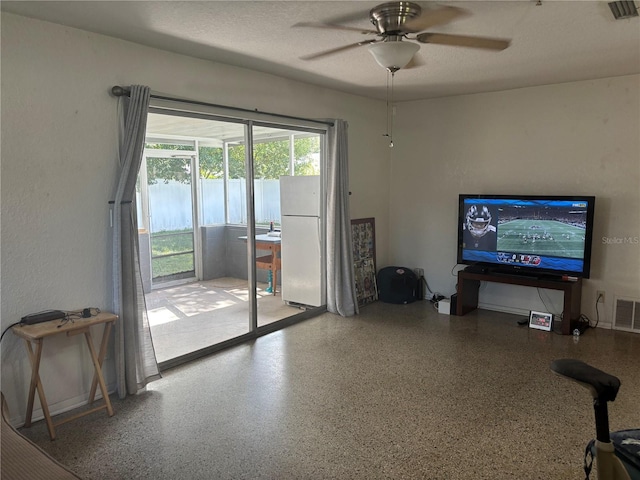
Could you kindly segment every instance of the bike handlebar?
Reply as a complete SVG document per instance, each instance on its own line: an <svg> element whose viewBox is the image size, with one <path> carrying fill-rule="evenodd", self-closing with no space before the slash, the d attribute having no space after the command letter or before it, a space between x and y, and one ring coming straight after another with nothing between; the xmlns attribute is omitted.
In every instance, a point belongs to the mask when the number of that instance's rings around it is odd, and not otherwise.
<svg viewBox="0 0 640 480"><path fill-rule="evenodd" d="M552 371L560 375L576 381L590 390L594 399L603 402L614 401L620 387L620 380L616 377L589 365L579 360L573 359L559 359L552 362L550 367Z"/></svg>

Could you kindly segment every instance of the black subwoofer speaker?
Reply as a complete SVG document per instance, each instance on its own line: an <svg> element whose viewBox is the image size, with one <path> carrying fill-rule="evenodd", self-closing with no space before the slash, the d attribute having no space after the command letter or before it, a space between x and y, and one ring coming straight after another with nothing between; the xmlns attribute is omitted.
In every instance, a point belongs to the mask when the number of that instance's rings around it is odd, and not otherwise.
<svg viewBox="0 0 640 480"><path fill-rule="evenodd" d="M404 267L390 266L381 269L377 274L378 292L380 301L387 303L404 304L414 302L417 298L418 279L414 272L409 268Z"/></svg>

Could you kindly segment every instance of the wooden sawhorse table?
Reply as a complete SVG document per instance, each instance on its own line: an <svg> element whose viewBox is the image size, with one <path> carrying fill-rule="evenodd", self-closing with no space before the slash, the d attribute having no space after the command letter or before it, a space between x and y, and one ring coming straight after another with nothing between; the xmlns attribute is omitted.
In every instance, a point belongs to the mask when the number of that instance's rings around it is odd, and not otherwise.
<svg viewBox="0 0 640 480"><path fill-rule="evenodd" d="M103 312L88 318L74 318L67 320L54 320L31 325L16 325L11 330L18 336L24 339L32 369L28 400L24 426L28 428L31 424L36 389L37 391L51 440L55 440L55 431L54 427L106 408L108 416L113 416L114 412L109 397L102 371L102 365L106 352L111 330L118 317L111 313ZM93 404L98 384L105 403L103 405L67 418L55 424L52 421L39 373L40 361L42 356L43 342L45 338L63 333L69 336L84 334L94 367L94 374L87 404ZM104 327L99 352L96 352L90 330L90 326L104 324Z"/></svg>
<svg viewBox="0 0 640 480"><path fill-rule="evenodd" d="M276 295L277 285L277 272L281 270L281 259L280 255L281 249L281 237L271 236L267 234L260 234L255 236L255 246L256 250L265 250L270 252L269 254L261 256L257 256L256 261L256 268L270 270L272 273L272 291L273 295ZM246 236L241 236L240 239L246 241L248 237Z"/></svg>
<svg viewBox="0 0 640 480"><path fill-rule="evenodd" d="M272 237L264 234L262 235L256 235L255 240L256 250L267 250L271 253L256 258L256 267L262 269L270 270L272 273L272 291L273 295L276 295L277 285L277 273L281 268L281 260L280 256L281 248L281 241L280 237Z"/></svg>

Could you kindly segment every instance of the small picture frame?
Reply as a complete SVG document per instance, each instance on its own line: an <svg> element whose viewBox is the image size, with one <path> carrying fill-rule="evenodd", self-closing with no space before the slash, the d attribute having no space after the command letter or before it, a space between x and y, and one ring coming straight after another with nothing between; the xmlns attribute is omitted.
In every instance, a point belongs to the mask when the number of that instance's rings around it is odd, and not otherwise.
<svg viewBox="0 0 640 480"><path fill-rule="evenodd" d="M553 314L544 312L530 311L529 320L529 327L532 328L547 331L551 331L552 327L553 318Z"/></svg>

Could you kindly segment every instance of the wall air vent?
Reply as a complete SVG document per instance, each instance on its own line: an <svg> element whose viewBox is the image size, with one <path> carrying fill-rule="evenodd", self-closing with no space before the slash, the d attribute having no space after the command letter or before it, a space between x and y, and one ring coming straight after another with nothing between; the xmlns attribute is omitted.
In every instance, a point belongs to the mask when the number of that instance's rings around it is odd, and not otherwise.
<svg viewBox="0 0 640 480"><path fill-rule="evenodd" d="M614 329L638 333L640 333L640 300L617 297L616 296L615 305L613 327Z"/></svg>
<svg viewBox="0 0 640 480"><path fill-rule="evenodd" d="M608 4L615 19L623 19L638 16L638 9L635 5L635 2L632 0L623 0L610 2Z"/></svg>

